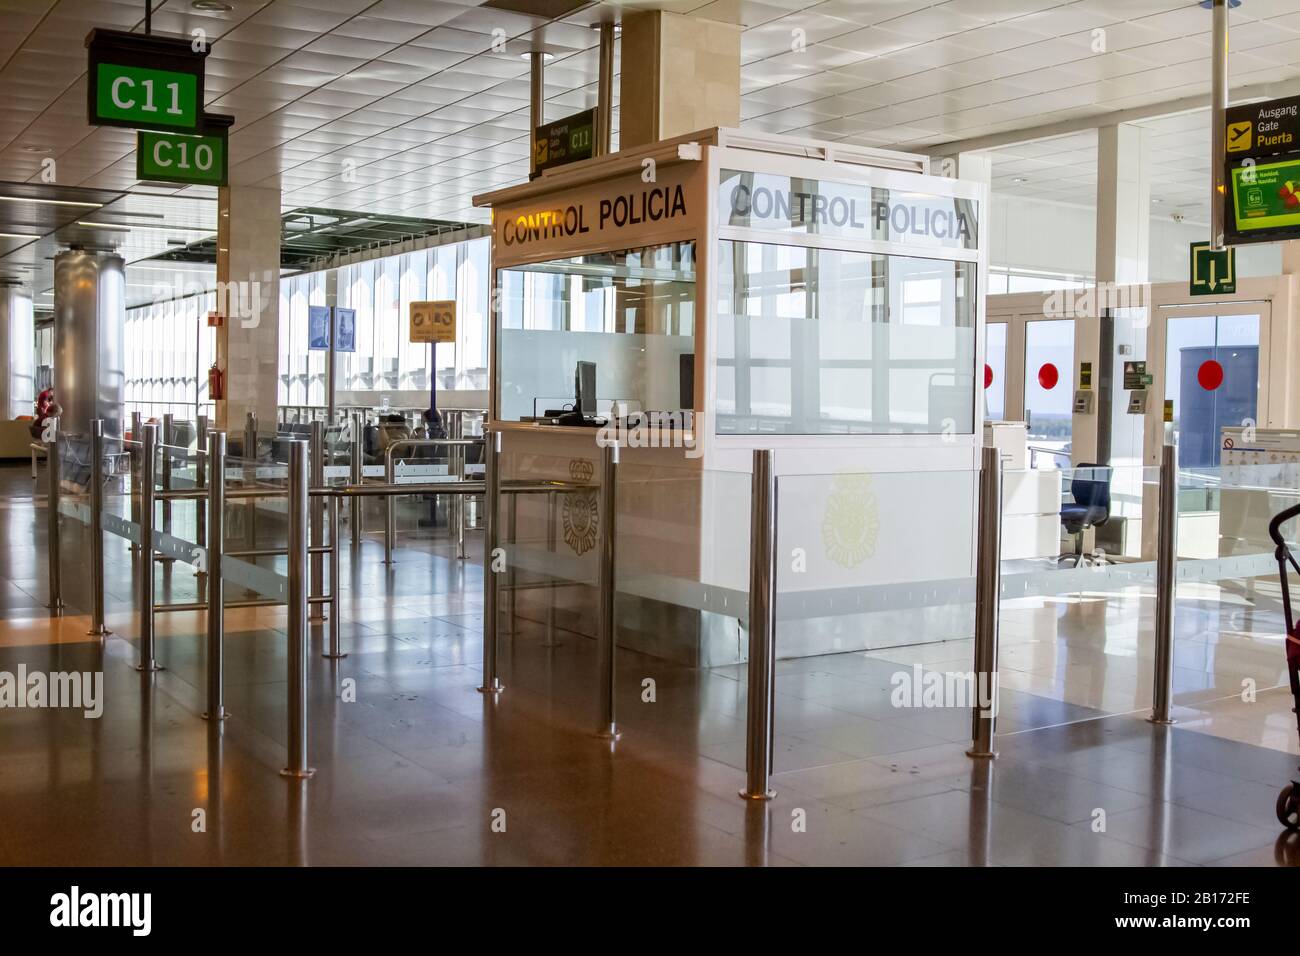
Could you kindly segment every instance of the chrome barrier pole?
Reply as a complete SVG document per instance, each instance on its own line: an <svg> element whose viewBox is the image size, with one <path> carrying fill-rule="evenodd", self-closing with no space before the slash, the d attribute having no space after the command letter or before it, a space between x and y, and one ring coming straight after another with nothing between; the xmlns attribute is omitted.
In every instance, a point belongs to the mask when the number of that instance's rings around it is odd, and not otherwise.
<svg viewBox="0 0 1300 956"><path fill-rule="evenodd" d="M340 648L340 548L341 536L339 523L340 517L340 504L337 494L329 497L330 550L329 555L329 599L328 648L322 655L327 658L338 659L348 656Z"/></svg>
<svg viewBox="0 0 1300 956"><path fill-rule="evenodd" d="M103 485L104 481L103 468L104 453L103 442L103 419L95 419L91 423L89 490L91 518L90 530L91 546L90 562L91 568L91 594L92 620L88 635L102 637L110 633L105 626L104 589Z"/></svg>
<svg viewBox="0 0 1300 956"><path fill-rule="evenodd" d="M363 480L363 457L364 417L359 413L352 413L353 439L350 461L350 484L359 485ZM362 531L363 499L355 498L349 501L349 513L352 547L354 556L360 548Z"/></svg>
<svg viewBox="0 0 1300 956"><path fill-rule="evenodd" d="M312 420L310 427L309 452L310 456L310 487L320 487L324 485L324 423L318 420ZM322 545L324 537L323 526L325 503L318 498L310 501L310 546L317 549ZM309 557L311 573L311 583L310 596L321 597L325 594L323 585L324 569L323 555L313 552ZM310 607L309 620L316 622L323 621L325 616L324 603L312 603Z"/></svg>
<svg viewBox="0 0 1300 956"><path fill-rule="evenodd" d="M1173 672L1173 631L1176 563L1177 499L1177 466L1175 445L1163 445L1159 476L1158 526L1157 531L1155 643L1153 690L1153 707L1150 722L1167 725L1175 723L1171 715L1171 692Z"/></svg>
<svg viewBox="0 0 1300 956"><path fill-rule="evenodd" d="M138 527L140 519L140 490L139 492L141 454L139 444L130 447L129 460L131 464L131 521ZM131 435L134 442L138 443L141 439L143 418L139 411L131 413ZM130 546L130 553L137 553L140 548L139 542L133 542Z"/></svg>
<svg viewBox="0 0 1300 956"><path fill-rule="evenodd" d="M206 436L207 457L214 480L210 482L206 506L208 537L207 543L207 706L204 718L222 720L230 716L224 705L224 578L222 565L224 554L225 483L220 476L224 476L227 442L225 432L209 432Z"/></svg>
<svg viewBox="0 0 1300 956"><path fill-rule="evenodd" d="M309 442L291 441L288 445L288 743L287 765L280 774L302 779L311 776L316 772L308 763L307 721L308 623L308 527L309 523L308 464Z"/></svg>
<svg viewBox="0 0 1300 956"><path fill-rule="evenodd" d="M386 495L384 499L385 507L384 564L391 566L393 562L395 524L394 495ZM395 482L395 468L392 451L395 445L390 445L385 451L385 482L392 486Z"/></svg>
<svg viewBox="0 0 1300 956"><path fill-rule="evenodd" d="M617 468L619 460L619 447L616 441L611 441L602 448L602 474L599 495L599 572L598 677L601 714L597 736L614 742L621 737L616 718L616 638L615 615L616 577L615 528L617 501Z"/></svg>
<svg viewBox="0 0 1300 956"><path fill-rule="evenodd" d="M465 543L465 524L467 507L465 495L454 495L451 500L453 512L453 522L458 559L463 560L467 558ZM454 464L451 472L459 482L465 480L466 472L467 455L465 446L452 446L452 460ZM464 438L464 411L449 412L451 438L458 440Z"/></svg>
<svg viewBox="0 0 1300 956"><path fill-rule="evenodd" d="M49 601L46 606L56 615L65 607L61 597L61 562L59 528L60 494L60 459L59 438L57 431L50 437L47 447L47 500L48 540L47 547L49 564L48 577Z"/></svg>
<svg viewBox="0 0 1300 956"><path fill-rule="evenodd" d="M161 486L164 491L172 491L172 472L173 468L172 447L175 442L175 435L174 416L169 413L163 415L162 432L162 465ZM172 502L164 497L162 504L162 530L164 534L170 534L172 530Z"/></svg>
<svg viewBox="0 0 1300 956"><path fill-rule="evenodd" d="M500 499L499 455L500 451L501 431L485 431L484 453L485 475L484 557L483 576L484 593L483 606L483 683L477 690L486 693L498 693L504 689L497 675L498 591L496 563L498 514Z"/></svg>
<svg viewBox="0 0 1300 956"><path fill-rule="evenodd" d="M205 453L207 449L209 428L208 420L206 415L197 415L196 419L195 472L195 485L200 488L206 487L207 463L207 457ZM207 517L206 508L196 506L196 541L199 545L206 546L206 537Z"/></svg>
<svg viewBox="0 0 1300 956"><path fill-rule="evenodd" d="M516 589L517 577L514 561L507 563L504 602L504 615L508 634L513 636L516 632ZM516 552L518 542L517 538L518 494L510 494L505 498L506 514L505 539L507 548L512 555Z"/></svg>
<svg viewBox="0 0 1300 956"><path fill-rule="evenodd" d="M257 443L257 419L254 411L249 410L246 415L242 450L246 468L252 471L251 479L255 482L256 478ZM256 547L256 531L257 501L251 499L246 502L245 511L245 547L251 550ZM250 476L245 474L245 484L250 480Z"/></svg>
<svg viewBox="0 0 1300 956"><path fill-rule="evenodd" d="M972 710L972 747L965 752L972 758L994 758L998 755L992 748L998 701L997 678L1000 600L1000 547L1002 496L1002 463L999 449L991 446L982 448L978 512L975 631L974 640L975 701Z"/></svg>
<svg viewBox="0 0 1300 956"><path fill-rule="evenodd" d="M137 557L140 592L140 660L135 669L144 672L162 670L155 658L154 610L155 604L154 553L155 489L157 462L158 425L154 424L143 425L141 443L141 519L139 524L141 547Z"/></svg>
<svg viewBox="0 0 1300 956"><path fill-rule="evenodd" d="M755 449L753 453L753 471L751 489L750 574L749 587L748 684L746 723L746 785L739 795L748 800L768 800L776 795L769 785L772 763L774 717L773 713L776 624L777 530L777 489L773 449Z"/></svg>

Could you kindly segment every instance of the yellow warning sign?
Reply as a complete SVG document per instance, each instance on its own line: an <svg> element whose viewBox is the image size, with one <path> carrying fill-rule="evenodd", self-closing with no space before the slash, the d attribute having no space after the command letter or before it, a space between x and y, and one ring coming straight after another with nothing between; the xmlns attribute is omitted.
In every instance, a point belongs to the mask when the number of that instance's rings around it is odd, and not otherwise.
<svg viewBox="0 0 1300 956"><path fill-rule="evenodd" d="M456 338L456 300L435 300L433 301L414 301L410 303L410 339L411 343L430 342L454 342Z"/></svg>

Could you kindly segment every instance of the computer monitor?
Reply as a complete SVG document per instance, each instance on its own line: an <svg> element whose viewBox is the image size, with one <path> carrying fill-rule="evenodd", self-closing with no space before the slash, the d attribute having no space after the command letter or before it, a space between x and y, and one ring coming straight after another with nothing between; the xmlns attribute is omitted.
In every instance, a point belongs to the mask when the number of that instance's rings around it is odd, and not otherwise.
<svg viewBox="0 0 1300 956"><path fill-rule="evenodd" d="M595 362L579 361L576 366L575 375L575 404L574 408L585 420L594 417L596 413L596 366Z"/></svg>

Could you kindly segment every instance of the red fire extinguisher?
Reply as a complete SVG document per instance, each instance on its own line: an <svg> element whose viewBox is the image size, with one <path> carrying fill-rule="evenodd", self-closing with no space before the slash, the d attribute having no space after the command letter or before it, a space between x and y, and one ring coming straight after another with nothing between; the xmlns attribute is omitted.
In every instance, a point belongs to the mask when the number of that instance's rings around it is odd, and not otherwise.
<svg viewBox="0 0 1300 956"><path fill-rule="evenodd" d="M222 372L215 363L210 368L208 373L209 399L214 401L223 399L223 376Z"/></svg>

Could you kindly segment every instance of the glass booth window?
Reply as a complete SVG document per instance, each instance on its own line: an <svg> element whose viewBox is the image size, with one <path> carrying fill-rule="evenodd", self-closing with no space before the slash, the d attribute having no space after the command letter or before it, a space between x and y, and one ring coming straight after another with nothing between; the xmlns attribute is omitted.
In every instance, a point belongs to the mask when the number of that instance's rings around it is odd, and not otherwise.
<svg viewBox="0 0 1300 956"><path fill-rule="evenodd" d="M596 364L596 415L606 417L615 401L623 412L677 412L692 407L690 384L693 379L695 287L694 243L689 241L617 252L605 252L502 269L497 273L500 306L497 347L498 413L503 421L520 421L552 411L572 410L575 399L575 372L579 360Z"/></svg>
<svg viewBox="0 0 1300 956"><path fill-rule="evenodd" d="M974 263L723 240L719 246L718 286L716 431L720 434L771 433L795 434L972 433L975 397L976 267Z"/></svg>
<svg viewBox="0 0 1300 956"><path fill-rule="evenodd" d="M1025 367L1024 410L1028 440L1039 455L1036 459L1040 467L1068 467L1070 463L1073 407L1074 323L1072 319L1027 321L1025 331Z"/></svg>

